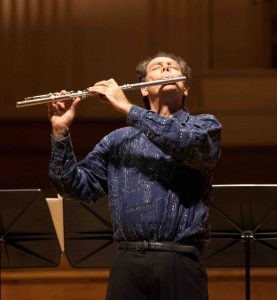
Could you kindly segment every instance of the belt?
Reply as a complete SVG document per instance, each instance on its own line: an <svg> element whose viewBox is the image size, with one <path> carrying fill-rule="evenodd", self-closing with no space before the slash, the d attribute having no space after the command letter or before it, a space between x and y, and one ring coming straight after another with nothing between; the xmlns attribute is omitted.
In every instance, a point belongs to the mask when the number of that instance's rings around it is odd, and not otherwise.
<svg viewBox="0 0 277 300"><path fill-rule="evenodd" d="M118 245L118 249L123 249L128 250L126 249L137 250L138 252L151 251L172 252L188 254L192 254L198 257L200 253L199 249L195 246L187 244L184 244L172 242L164 242L144 241L132 242L124 241L120 241Z"/></svg>

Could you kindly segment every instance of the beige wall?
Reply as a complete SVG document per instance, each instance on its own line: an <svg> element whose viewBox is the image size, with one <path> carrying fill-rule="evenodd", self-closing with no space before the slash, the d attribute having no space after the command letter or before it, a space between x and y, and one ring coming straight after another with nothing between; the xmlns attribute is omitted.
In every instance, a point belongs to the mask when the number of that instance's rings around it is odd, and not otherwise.
<svg viewBox="0 0 277 300"><path fill-rule="evenodd" d="M277 119L277 71L256 70L240 71L225 71L224 72L216 71L212 71L204 73L199 78L198 92L201 94L200 99L199 109L205 112L210 112L216 115L223 124L222 141L224 145L240 146L277 145L276 131L277 127L276 123Z"/></svg>
<svg viewBox="0 0 277 300"><path fill-rule="evenodd" d="M16 110L14 103L28 96L58 91L64 88L70 90L84 89L97 81L114 77L120 84L136 82L134 69L139 60L160 50L171 51L186 58L193 70L193 78L188 106L192 113L207 112L215 113L224 125L223 145L276 145L277 141L275 137L277 112L276 108L275 85L277 73L269 70L271 56L270 47L270 12L272 1L254 0L166 0L162 1L156 0L93 0L53 0L0 0L0 31L1 43L0 80L1 84L0 95L0 120L28 120L32 119L47 120L46 108L38 106ZM81 105L79 117L85 119L122 118L108 106L91 99ZM141 97L138 91L127 93L134 103L141 104Z"/></svg>
<svg viewBox="0 0 277 300"><path fill-rule="evenodd" d="M270 66L270 39L269 35L270 31L270 13L271 5L270 1L258 0L212 0L212 23L211 28L213 60L211 65L215 69L229 69L262 68Z"/></svg>

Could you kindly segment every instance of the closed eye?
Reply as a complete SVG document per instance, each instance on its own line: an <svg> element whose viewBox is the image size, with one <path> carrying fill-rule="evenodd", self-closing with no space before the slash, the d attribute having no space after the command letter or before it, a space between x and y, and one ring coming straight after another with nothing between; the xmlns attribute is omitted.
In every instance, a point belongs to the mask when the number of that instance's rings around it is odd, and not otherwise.
<svg viewBox="0 0 277 300"><path fill-rule="evenodd" d="M175 65L172 65L169 67L177 70L180 70L179 66Z"/></svg>

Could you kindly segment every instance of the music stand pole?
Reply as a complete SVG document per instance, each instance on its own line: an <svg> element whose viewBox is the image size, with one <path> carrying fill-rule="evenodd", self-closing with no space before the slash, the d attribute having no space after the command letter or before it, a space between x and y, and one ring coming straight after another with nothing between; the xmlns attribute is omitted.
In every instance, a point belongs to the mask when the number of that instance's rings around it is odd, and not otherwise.
<svg viewBox="0 0 277 300"><path fill-rule="evenodd" d="M2 246L4 241L1 237L0 242L0 300L2 299Z"/></svg>
<svg viewBox="0 0 277 300"><path fill-rule="evenodd" d="M250 279L251 277L250 273L251 263L251 245L252 239L254 239L253 235L251 231L250 231L242 234L242 240L244 241L245 257L245 298L246 300L250 300L251 288L251 283Z"/></svg>

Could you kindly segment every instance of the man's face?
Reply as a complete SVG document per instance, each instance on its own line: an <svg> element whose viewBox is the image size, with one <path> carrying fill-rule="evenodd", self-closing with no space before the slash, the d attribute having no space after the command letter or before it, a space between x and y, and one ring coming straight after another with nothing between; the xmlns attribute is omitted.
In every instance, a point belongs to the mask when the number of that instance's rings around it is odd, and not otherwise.
<svg viewBox="0 0 277 300"><path fill-rule="evenodd" d="M157 57L150 61L147 67L147 74L146 79L149 80L157 80L161 79L177 77L182 76L181 69L177 62L172 59L168 57Z"/></svg>
<svg viewBox="0 0 277 300"><path fill-rule="evenodd" d="M176 61L171 58L167 57L157 57L152 60L148 63L146 71L147 70L146 81L150 81L178 77L183 76L181 69L179 65ZM160 86L153 86L146 88L142 89L143 96L152 96L149 94L157 94L161 92L177 91L181 93L185 91L184 95L187 96L187 90L184 85L184 81L180 81L175 83L167 84Z"/></svg>

